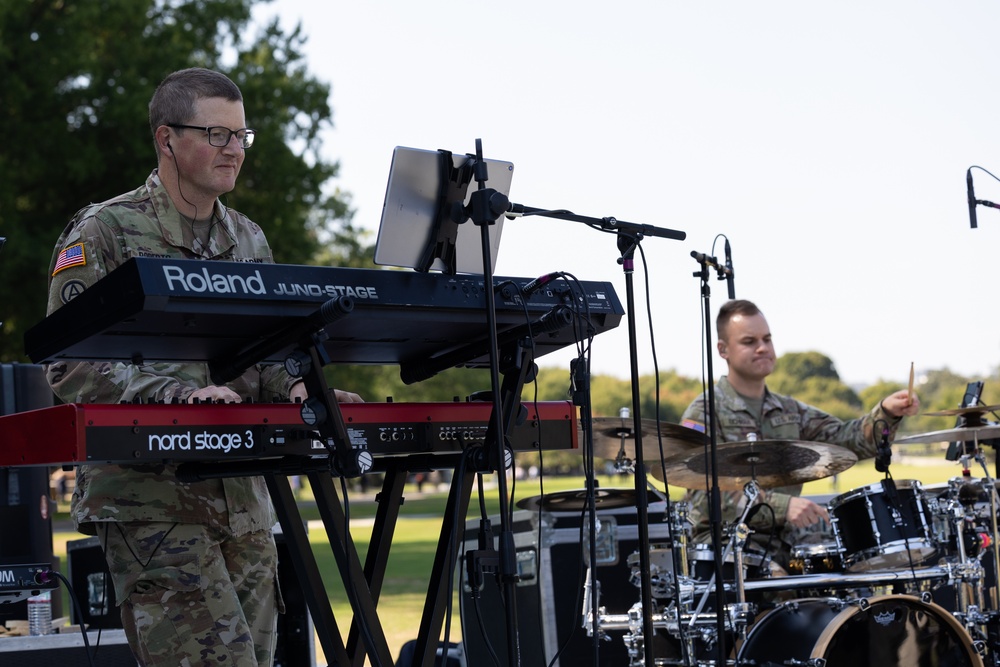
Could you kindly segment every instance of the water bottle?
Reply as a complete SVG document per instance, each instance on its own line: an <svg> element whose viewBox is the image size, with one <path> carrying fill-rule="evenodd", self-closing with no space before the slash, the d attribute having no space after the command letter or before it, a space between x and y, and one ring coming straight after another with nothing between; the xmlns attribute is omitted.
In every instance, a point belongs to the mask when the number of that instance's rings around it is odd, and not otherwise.
<svg viewBox="0 0 1000 667"><path fill-rule="evenodd" d="M50 590L45 590L38 595L32 596L27 599L27 604L29 627L29 634L33 636L46 635L51 633L52 624L51 595Z"/></svg>

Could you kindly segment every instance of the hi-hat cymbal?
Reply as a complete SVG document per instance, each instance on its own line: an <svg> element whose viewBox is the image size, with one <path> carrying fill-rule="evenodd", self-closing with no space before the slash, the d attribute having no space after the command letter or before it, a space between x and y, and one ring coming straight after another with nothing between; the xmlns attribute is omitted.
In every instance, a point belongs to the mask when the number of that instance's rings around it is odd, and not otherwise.
<svg viewBox="0 0 1000 667"><path fill-rule="evenodd" d="M892 444L903 445L925 443L933 443L959 441L978 441L1000 437L1000 424L992 424L977 426L955 427L955 428L896 438Z"/></svg>
<svg viewBox="0 0 1000 667"><path fill-rule="evenodd" d="M796 485L828 477L847 469L857 462L857 456L851 451L839 446L815 442L779 440L722 443L717 446L719 489L727 491L740 491L753 478L762 489ZM705 489L708 467L705 452L698 451L674 456L664 462L668 484L693 489ZM651 466L651 475L662 481L662 471L656 466Z"/></svg>
<svg viewBox="0 0 1000 667"><path fill-rule="evenodd" d="M580 489L553 493L530 497L517 501L516 505L520 508L535 511L540 510L554 512L579 512L587 507L587 489ZM597 488L594 492L594 503L596 509L612 509L624 507L635 507L637 495L635 490L614 488L606 489Z"/></svg>
<svg viewBox="0 0 1000 667"><path fill-rule="evenodd" d="M615 417L596 417L592 419L594 436L594 457L615 460L624 446L624 456L635 461L635 442L634 421ZM661 422L658 430L662 437L663 453L664 458L699 447L704 444L704 434L699 431L668 422ZM657 435L657 422L652 419L641 419L641 435L643 442L643 454L644 462L654 460L659 462L659 439Z"/></svg>
<svg viewBox="0 0 1000 667"><path fill-rule="evenodd" d="M956 408L924 413L924 416L956 416L974 414L983 414L989 412L995 412L1000 410L1000 405L995 405L991 406L976 406Z"/></svg>

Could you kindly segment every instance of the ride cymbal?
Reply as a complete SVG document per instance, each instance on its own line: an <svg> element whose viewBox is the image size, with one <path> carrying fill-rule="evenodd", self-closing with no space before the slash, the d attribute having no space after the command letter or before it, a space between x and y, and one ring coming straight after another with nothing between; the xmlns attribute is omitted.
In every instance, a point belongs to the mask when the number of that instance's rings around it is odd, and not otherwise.
<svg viewBox="0 0 1000 667"><path fill-rule="evenodd" d="M762 489L796 485L834 475L851 467L858 459L854 453L842 447L818 442L778 440L719 443L717 451L719 489L727 491L740 491L752 478ZM706 489L708 466L705 452L698 451L677 455L664 461L668 484L693 489ZM651 466L651 475L662 482L662 471L656 466Z"/></svg>
<svg viewBox="0 0 1000 667"><path fill-rule="evenodd" d="M976 442L987 439L1000 437L1000 424L990 424L988 425L957 427L949 429L896 438L892 444L902 445L959 441L968 442L972 441Z"/></svg>
<svg viewBox="0 0 1000 667"><path fill-rule="evenodd" d="M956 416L974 414L983 414L989 412L995 412L1000 410L1000 405L995 405L991 406L979 406L963 407L923 413L923 416Z"/></svg>
<svg viewBox="0 0 1000 667"><path fill-rule="evenodd" d="M592 419L594 438L594 457L615 460L623 448L625 458L635 461L635 436L633 420L614 417L597 417ZM702 446L704 442L704 434L699 431L668 422L660 422L659 433L662 437L663 454L665 458ZM641 436L643 443L643 462L660 461L657 421L650 419L641 419ZM583 441L582 428L579 441Z"/></svg>

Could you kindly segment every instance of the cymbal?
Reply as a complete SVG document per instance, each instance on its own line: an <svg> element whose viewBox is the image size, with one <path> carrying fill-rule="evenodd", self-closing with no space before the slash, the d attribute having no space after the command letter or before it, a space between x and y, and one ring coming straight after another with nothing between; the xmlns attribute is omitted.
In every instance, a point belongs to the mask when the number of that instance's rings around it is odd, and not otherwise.
<svg viewBox="0 0 1000 667"><path fill-rule="evenodd" d="M530 497L517 501L517 507L534 511L540 510L554 512L562 511L569 512L578 512L584 510L587 506L587 489L580 489L553 493ZM610 488L606 489L597 488L594 493L594 503L596 509L612 509L624 507L635 507L637 495L635 490Z"/></svg>
<svg viewBox="0 0 1000 667"><path fill-rule="evenodd" d="M779 440L721 443L717 448L719 489L727 491L740 491L753 478L762 489L796 485L828 477L851 467L858 459L854 453L842 447L818 442ZM698 451L674 456L664 462L669 484L692 489L705 489L708 465L705 452ZM653 465L651 475L662 481L662 471Z"/></svg>
<svg viewBox="0 0 1000 667"><path fill-rule="evenodd" d="M978 441L1000 437L1000 424L991 424L989 425L960 427L896 438L892 444L903 445L925 443L933 443L959 441Z"/></svg>
<svg viewBox="0 0 1000 667"><path fill-rule="evenodd" d="M954 416L974 414L981 414L989 412L995 412L1000 410L1000 405L995 405L991 406L977 406L956 408L924 413L924 416Z"/></svg>
<svg viewBox="0 0 1000 667"><path fill-rule="evenodd" d="M633 420L614 417L592 417L594 437L594 457L606 459L615 459L624 445L624 456L635 461L635 437ZM688 452L693 448L702 446L704 442L704 434L699 431L668 422L661 422L659 432L662 436L663 454L665 458L681 452ZM656 419L641 419L641 432L643 443L644 462L652 460L660 461ZM583 441L582 431L579 439Z"/></svg>

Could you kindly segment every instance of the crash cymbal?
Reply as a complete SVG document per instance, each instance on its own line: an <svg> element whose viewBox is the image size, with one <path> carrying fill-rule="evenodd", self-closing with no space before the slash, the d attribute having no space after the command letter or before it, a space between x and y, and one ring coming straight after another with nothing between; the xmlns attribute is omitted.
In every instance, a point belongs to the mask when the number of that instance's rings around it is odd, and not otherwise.
<svg viewBox="0 0 1000 667"><path fill-rule="evenodd" d="M1000 424L990 424L988 425L959 427L955 428L896 438L892 443L899 445L961 441L980 441L992 438L1000 437Z"/></svg>
<svg viewBox="0 0 1000 667"><path fill-rule="evenodd" d="M974 414L983 414L989 412L995 412L1000 410L1000 405L995 405L991 406L977 406L956 408L924 413L924 416L956 416Z"/></svg>
<svg viewBox="0 0 1000 667"><path fill-rule="evenodd" d="M535 511L541 510L552 512L578 512L584 510L587 506L587 489L581 489L553 493L530 497L517 501L516 505L520 508ZM612 509L631 506L635 508L637 494L633 489L595 489L594 500L596 509Z"/></svg>
<svg viewBox="0 0 1000 667"><path fill-rule="evenodd" d="M633 420L614 417L597 417L592 419L594 436L594 456L603 459L616 459L624 444L624 456L635 461L635 437ZM699 431L668 422L661 422L659 432L662 436L663 452L664 458L699 447L704 444L704 435ZM641 419L641 435L643 442L643 454L644 462L660 460L656 421L652 419ZM580 441L583 437L581 432Z"/></svg>
<svg viewBox="0 0 1000 667"><path fill-rule="evenodd" d="M857 455L841 446L815 442L778 440L723 443L717 446L719 488L726 491L740 491L753 478L762 489L795 485L828 477L847 469L857 462ZM706 489L706 453L698 451L674 456L664 462L669 484L692 489ZM662 481L662 471L656 466L651 466L651 475Z"/></svg>

